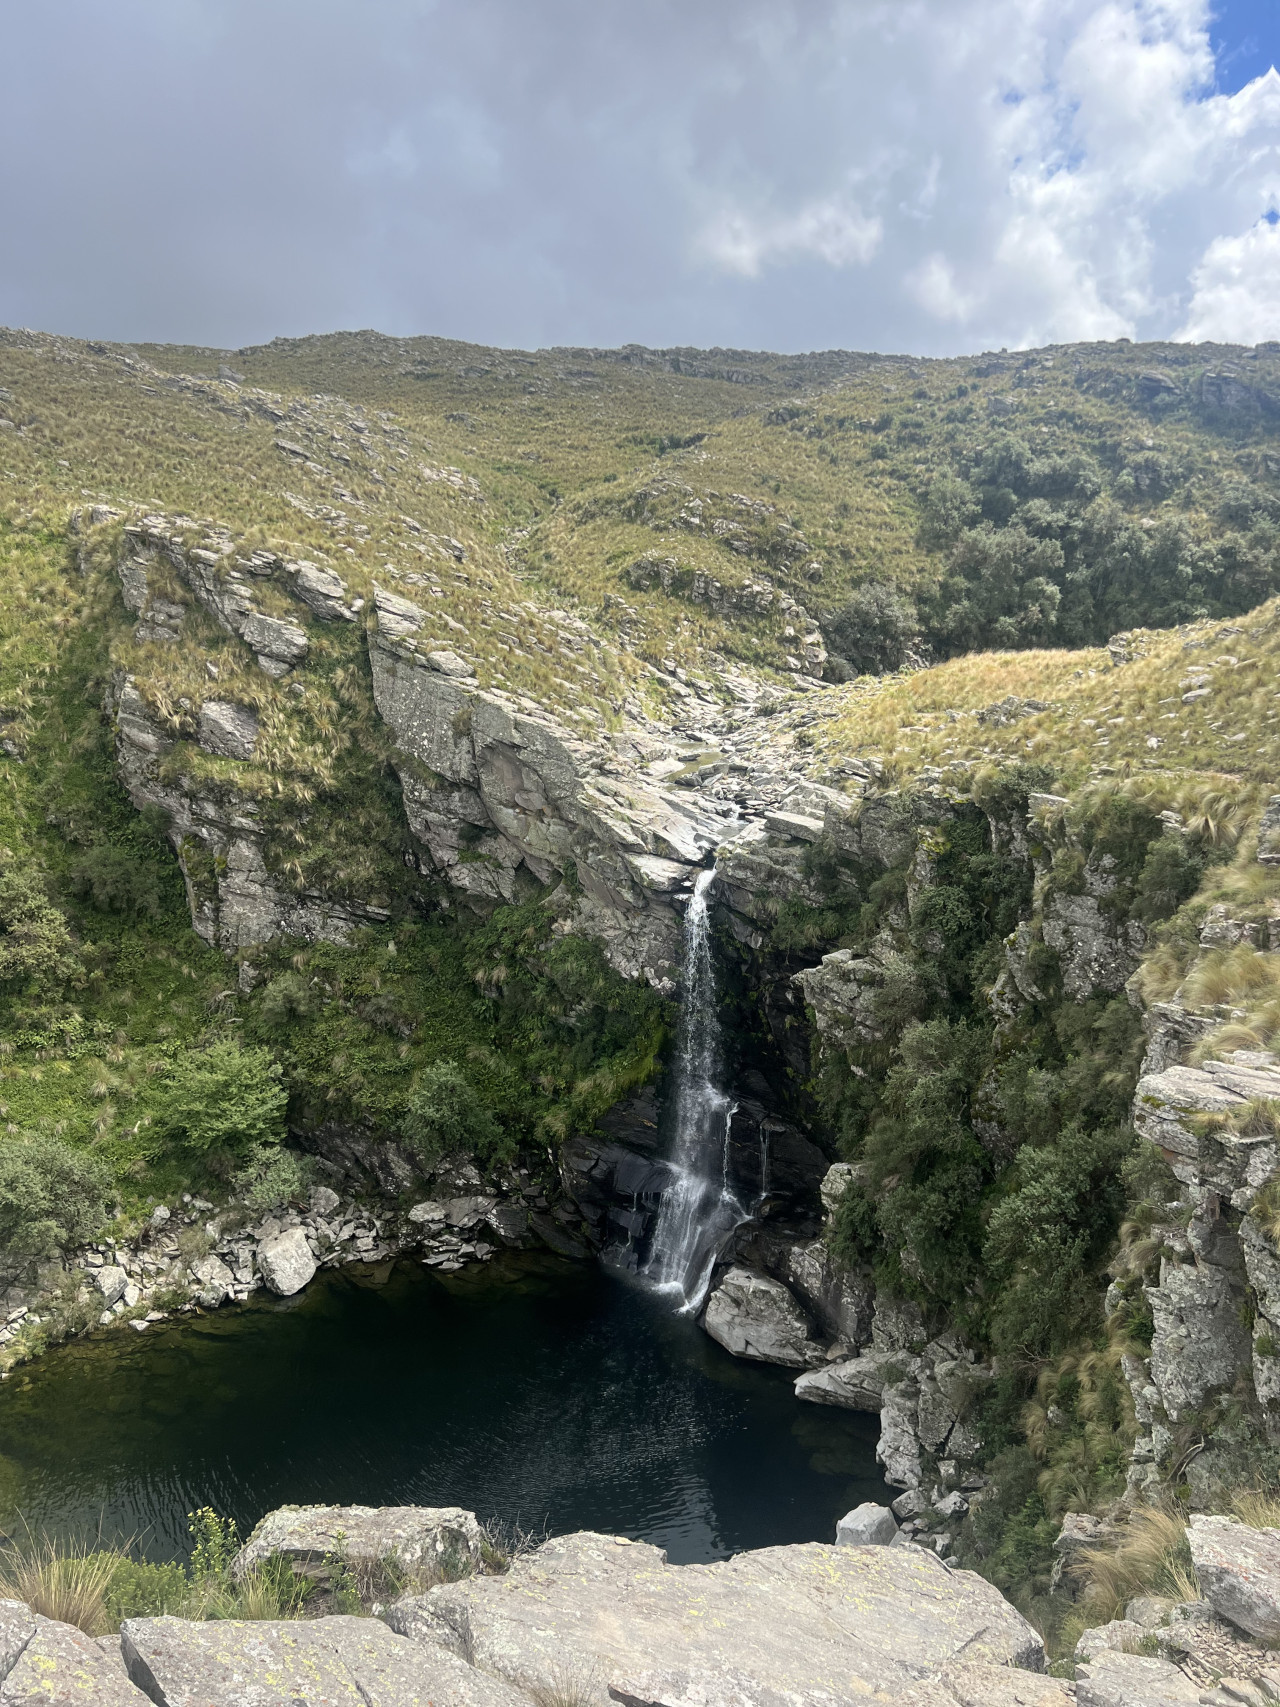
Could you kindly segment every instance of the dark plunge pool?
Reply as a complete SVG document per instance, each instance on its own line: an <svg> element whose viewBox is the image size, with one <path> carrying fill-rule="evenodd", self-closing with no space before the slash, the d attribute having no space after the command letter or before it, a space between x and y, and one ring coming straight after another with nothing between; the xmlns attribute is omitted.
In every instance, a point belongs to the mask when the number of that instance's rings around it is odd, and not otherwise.
<svg viewBox="0 0 1280 1707"><path fill-rule="evenodd" d="M294 1299L266 1301L133 1331L112 1331L58 1349L0 1384L0 1526L133 1538L154 1558L185 1552L187 1512L209 1504L247 1529L267 1510L282 1503L455 1504L510 1525L556 1533L591 1527L657 1542L679 1563L776 1543L832 1539L836 1517L863 1499L887 1497L874 1457L877 1418L796 1401L787 1371L737 1361L658 1300L591 1266L526 1255L442 1278L407 1260L378 1270L331 1271Z"/></svg>

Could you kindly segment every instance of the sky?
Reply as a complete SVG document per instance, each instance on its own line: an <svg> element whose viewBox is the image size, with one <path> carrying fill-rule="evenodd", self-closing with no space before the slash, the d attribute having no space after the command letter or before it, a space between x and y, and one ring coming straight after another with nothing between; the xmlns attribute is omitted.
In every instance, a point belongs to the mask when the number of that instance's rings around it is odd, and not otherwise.
<svg viewBox="0 0 1280 1707"><path fill-rule="evenodd" d="M89 337L236 347L277 336L366 327L512 346L651 344L794 350L845 348L936 354L1120 337L1260 343L1280 330L1280 0L359 0L0 0L0 322Z"/></svg>

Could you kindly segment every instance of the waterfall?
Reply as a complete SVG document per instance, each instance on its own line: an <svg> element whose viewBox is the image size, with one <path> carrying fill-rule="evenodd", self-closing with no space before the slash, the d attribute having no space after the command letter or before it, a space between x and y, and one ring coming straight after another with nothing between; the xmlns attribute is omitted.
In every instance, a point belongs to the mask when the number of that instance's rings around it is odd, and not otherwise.
<svg viewBox="0 0 1280 1707"><path fill-rule="evenodd" d="M681 1311L696 1311L704 1299L722 1239L748 1215L729 1185L728 1140L735 1103L717 1083L722 1068L708 897L717 872L712 868L700 873L686 913L684 928L684 994L675 1067L675 1132L669 1164L670 1180L663 1193L643 1275L654 1286L679 1298Z"/></svg>

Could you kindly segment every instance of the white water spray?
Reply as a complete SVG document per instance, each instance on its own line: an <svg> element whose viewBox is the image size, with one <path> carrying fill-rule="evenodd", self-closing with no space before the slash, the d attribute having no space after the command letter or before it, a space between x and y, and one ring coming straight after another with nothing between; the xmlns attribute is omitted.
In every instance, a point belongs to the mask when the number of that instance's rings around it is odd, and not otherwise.
<svg viewBox="0 0 1280 1707"><path fill-rule="evenodd" d="M721 1068L708 898L716 873L711 868L700 873L685 916L684 994L675 1075L675 1135L670 1161L671 1178L659 1206L651 1247L643 1272L652 1285L679 1297L682 1312L696 1311L703 1302L723 1237L748 1216L729 1184L728 1149L730 1125L736 1104L716 1082Z"/></svg>

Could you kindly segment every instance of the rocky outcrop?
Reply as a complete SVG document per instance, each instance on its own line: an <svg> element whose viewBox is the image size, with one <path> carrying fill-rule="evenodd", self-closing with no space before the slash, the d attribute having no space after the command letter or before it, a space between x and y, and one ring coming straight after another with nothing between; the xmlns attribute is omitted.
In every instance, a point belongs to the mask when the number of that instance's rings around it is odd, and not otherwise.
<svg viewBox="0 0 1280 1707"><path fill-rule="evenodd" d="M113 1659L99 1643L72 1625L43 1617L16 1600L0 1600L0 1701L16 1704L39 1703L44 1707L75 1707L81 1703L93 1703L93 1707L145 1707L150 1698L128 1678L118 1659Z"/></svg>
<svg viewBox="0 0 1280 1707"><path fill-rule="evenodd" d="M272 1511L257 1524L235 1560L232 1573L238 1578L273 1556L286 1557L295 1572L315 1579L330 1576L338 1560L359 1572L390 1563L405 1571L445 1566L453 1573L480 1568L484 1536L475 1515L460 1508L391 1507L373 1508L357 1505L286 1507Z"/></svg>
<svg viewBox="0 0 1280 1707"><path fill-rule="evenodd" d="M295 618L263 609L264 598L276 603L281 593L294 595L314 616L327 621L355 621L363 601L348 603L345 585L333 570L304 560L285 558L266 550L243 550L228 531L194 523L187 518L150 515L125 524L117 569L126 606L139 618L138 639L176 641L182 632L187 600L170 592L173 579L229 633L246 642L267 674L281 676L305 658L310 647L305 629Z"/></svg>
<svg viewBox="0 0 1280 1707"><path fill-rule="evenodd" d="M180 770L172 777L167 763L178 744L151 710L133 676L121 675L115 680L107 702L114 724L119 775L135 807L161 809L187 885L193 928L211 945L231 951L264 943L281 934L305 939L346 942L355 926L387 916L380 909L337 902L314 890L298 893L285 887L267 867L267 839L256 803L236 789L232 777L216 785L200 783ZM241 760L251 757L257 722L245 709L211 699L200 711L200 744L212 753Z"/></svg>
<svg viewBox="0 0 1280 1707"><path fill-rule="evenodd" d="M1280 1100L1280 1064L1269 1052L1239 1051L1194 1067L1169 1058L1205 1032L1176 1004L1165 1004L1148 1028L1152 1041L1134 1099L1133 1121L1138 1133L1158 1147L1178 1183L1181 1201L1167 1205L1167 1220L1151 1230L1160 1247L1159 1267L1142 1288L1153 1320L1150 1353L1126 1357L1125 1367L1140 1430L1133 1452L1130 1487L1134 1497L1156 1497L1174 1461L1176 1429L1187 1422L1203 1428L1221 1396L1244 1395L1266 1438L1280 1439L1280 1258L1270 1234L1252 1213L1260 1192L1280 1167L1280 1145L1267 1120L1250 1120L1251 1112ZM1207 1498L1220 1474L1236 1475L1226 1468L1233 1447L1211 1427L1190 1458L1187 1471L1195 1499ZM1126 1286L1109 1293L1109 1308L1120 1307Z"/></svg>
<svg viewBox="0 0 1280 1707"><path fill-rule="evenodd" d="M376 705L395 736L408 821L429 869L480 902L510 901L552 883L566 884L566 925L599 938L616 968L672 990L679 958L679 900L687 896L700 867L726 835L725 820L700 810L689 798L661 790L635 766L620 763L606 776L601 752L576 738L551 716L524 708L507 694L483 690L462 659L427 648L419 638L425 615L416 605L383 591L376 598L377 627L370 649Z"/></svg>
<svg viewBox="0 0 1280 1707"><path fill-rule="evenodd" d="M435 1644L406 1641L375 1619L339 1616L305 1621L193 1622L171 1617L127 1619L121 1627L121 1648L128 1676L138 1687L134 1694L161 1707L284 1707L291 1702L360 1703L365 1707L421 1707L425 1702L448 1703L452 1707L528 1707L527 1696Z"/></svg>
<svg viewBox="0 0 1280 1707"><path fill-rule="evenodd" d="M593 1700L610 1679L660 1671L744 1675L761 1688L803 1698L819 1689L836 1698L894 1698L957 1660L1044 1669L1041 1639L992 1586L971 1573L952 1572L921 1548L801 1546L767 1548L714 1564L670 1566L660 1548L588 1532L556 1539L513 1563L506 1575L474 1578L392 1603L384 1615L392 1628L417 1640L442 1644L497 1677L543 1687L566 1674L603 1681L588 1692Z"/></svg>
<svg viewBox="0 0 1280 1707"><path fill-rule="evenodd" d="M813 1337L813 1325L786 1287L774 1279L737 1265L729 1269L708 1298L702 1324L709 1335L736 1356L801 1368L818 1362L825 1354Z"/></svg>
<svg viewBox="0 0 1280 1707"><path fill-rule="evenodd" d="M894 1526L888 1511L867 1507L851 1515L843 1545L776 1546L709 1565L670 1566L659 1547L589 1532L557 1538L516 1559L503 1575L477 1574L399 1598L375 1617L323 1616L303 1620L195 1621L170 1616L126 1618L118 1638L99 1642L13 1602L0 1602L0 1700L65 1706L85 1700L111 1707L284 1707L295 1701L364 1703L364 1707L545 1707L549 1698L599 1707L817 1707L862 1698L946 1707L1061 1707L1063 1687L1044 1677L1044 1647L1033 1628L983 1578L948 1569L921 1548L885 1545ZM443 1510L444 1529L418 1524L433 1513L359 1508L284 1509L265 1518L236 1566L239 1575L275 1551L307 1575L323 1575L327 1562L307 1550L298 1524L312 1518L312 1542L339 1542L339 1520L348 1523L345 1560L432 1567L436 1533L479 1533L472 1514Z"/></svg>

